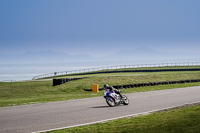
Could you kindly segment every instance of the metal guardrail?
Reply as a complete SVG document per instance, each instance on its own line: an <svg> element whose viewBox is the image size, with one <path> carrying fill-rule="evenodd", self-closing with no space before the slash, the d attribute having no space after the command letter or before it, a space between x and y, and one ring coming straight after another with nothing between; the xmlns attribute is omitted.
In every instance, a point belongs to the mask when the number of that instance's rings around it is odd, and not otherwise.
<svg viewBox="0 0 200 133"><path fill-rule="evenodd" d="M0 81L1 82L16 82L16 80L9 79L11 80L4 80Z"/></svg>
<svg viewBox="0 0 200 133"><path fill-rule="evenodd" d="M158 67L175 66L196 66L200 65L200 62L184 62L182 63L166 63L150 64L142 64L128 65L124 65L110 66L104 67L92 68L76 70L65 71L49 73L36 76L33 77L33 79L47 78L50 77L66 75L71 74L83 73L87 72L91 72L103 70L111 70L115 69L132 68L139 68L154 67Z"/></svg>

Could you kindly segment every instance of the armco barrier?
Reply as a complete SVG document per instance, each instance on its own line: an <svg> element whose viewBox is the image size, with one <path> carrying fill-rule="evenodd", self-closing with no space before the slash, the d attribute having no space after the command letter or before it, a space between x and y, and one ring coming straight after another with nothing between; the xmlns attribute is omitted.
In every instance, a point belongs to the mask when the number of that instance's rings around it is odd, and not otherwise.
<svg viewBox="0 0 200 133"><path fill-rule="evenodd" d="M82 73L89 74L87 73L96 74L96 71L105 70L107 70L101 73L107 73L120 72L118 71L113 71L111 72L110 70L118 69L131 68L142 68L139 70L135 70L135 72L139 72L143 71L144 73L145 68L154 67L160 67L177 66L188 66L186 67L193 66L200 66L200 62L180 62L178 63L166 63L150 64L140 64L126 65L110 66L105 67L91 68L77 70L73 70L57 72L50 73L34 76L33 79L47 78L54 77L60 77L66 75L76 75L76 74L80 75ZM181 69L181 71L200 71L198 70L193 69L189 70L185 69ZM153 72L158 70L145 70L148 72ZM128 70L125 72L134 72ZM164 70L167 71L171 71L171 70ZM121 72L123 72L122 70Z"/></svg>
<svg viewBox="0 0 200 133"><path fill-rule="evenodd" d="M169 81L157 82L143 83L132 84L120 85L114 85L113 87L117 89L121 89L125 88L123 89L138 87L151 86L160 85L175 84L187 83L200 82L200 79L195 79L193 80L187 80L173 81ZM92 89L84 89L82 90L88 91L92 91ZM104 88L100 88L99 90L104 90Z"/></svg>

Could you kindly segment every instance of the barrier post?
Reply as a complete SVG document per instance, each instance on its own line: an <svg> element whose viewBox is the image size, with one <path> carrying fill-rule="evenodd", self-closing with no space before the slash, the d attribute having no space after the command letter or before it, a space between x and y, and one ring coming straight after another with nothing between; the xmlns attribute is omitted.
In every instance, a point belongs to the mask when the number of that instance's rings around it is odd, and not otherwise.
<svg viewBox="0 0 200 133"><path fill-rule="evenodd" d="M92 87L92 92L99 92L99 88L98 84L93 84Z"/></svg>

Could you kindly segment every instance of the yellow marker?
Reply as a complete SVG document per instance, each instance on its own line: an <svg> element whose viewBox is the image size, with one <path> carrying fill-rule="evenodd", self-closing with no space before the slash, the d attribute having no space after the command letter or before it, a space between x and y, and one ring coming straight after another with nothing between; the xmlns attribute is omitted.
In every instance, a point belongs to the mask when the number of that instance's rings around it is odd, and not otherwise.
<svg viewBox="0 0 200 133"><path fill-rule="evenodd" d="M93 84L92 87L92 92L99 92L99 88L98 84Z"/></svg>

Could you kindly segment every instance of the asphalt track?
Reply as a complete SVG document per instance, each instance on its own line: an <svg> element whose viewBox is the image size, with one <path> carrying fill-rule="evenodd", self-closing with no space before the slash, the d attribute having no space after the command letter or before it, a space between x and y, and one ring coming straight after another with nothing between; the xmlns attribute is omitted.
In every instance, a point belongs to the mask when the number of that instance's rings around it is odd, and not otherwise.
<svg viewBox="0 0 200 133"><path fill-rule="evenodd" d="M11 107L0 108L0 133L21 133L34 132L73 126L78 125L100 121L132 115L141 113L146 112L179 106L196 102L200 102L200 86L195 87L191 87L185 88L164 90L147 92L128 94L126 94L131 102L128 106L121 105L116 107L109 107L106 103L104 97L90 98L79 100L75 100L56 102L47 103L41 104L27 105Z"/></svg>

